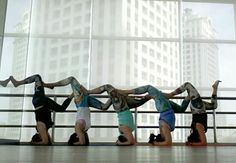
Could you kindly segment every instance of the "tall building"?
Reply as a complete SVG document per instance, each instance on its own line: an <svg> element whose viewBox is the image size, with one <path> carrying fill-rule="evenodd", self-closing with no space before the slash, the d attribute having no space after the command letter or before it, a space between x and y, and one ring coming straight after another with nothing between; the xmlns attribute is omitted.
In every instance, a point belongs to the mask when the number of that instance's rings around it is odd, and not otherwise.
<svg viewBox="0 0 236 163"><path fill-rule="evenodd" d="M218 61L219 49L217 43L201 43L195 42L197 43L184 43L183 48L183 55L182 59L183 67L183 81L190 81L198 87L205 88L209 88L210 91L203 90L199 90L199 93L203 96L211 96L212 91L211 86L214 81L219 79L219 68ZM217 33L209 17L193 14L191 9L185 8L183 18L183 23L184 27L183 34L184 38L189 39L216 39ZM212 117L209 114L208 122L209 126L213 126ZM221 120L226 123L226 116L220 116ZM186 119L187 123L191 123L191 118ZM218 112L221 108L219 102L217 110ZM210 139L213 139L212 131L210 134ZM219 139L223 135L217 135Z"/></svg>
<svg viewBox="0 0 236 163"><path fill-rule="evenodd" d="M211 86L212 82L217 79L219 75L218 64L218 57L219 49L216 43L184 43L183 50L183 81L192 81L194 85L203 87L207 87ZM183 34L186 39L190 38L195 39L216 39L216 32L210 18L205 16L195 15L193 14L191 9L185 9L184 18L183 16L184 22L184 29Z"/></svg>
<svg viewBox="0 0 236 163"><path fill-rule="evenodd" d="M13 53L12 72L11 76L12 75L17 79L23 79L26 75L27 63L28 57L28 48L29 38L27 37L29 32L30 12L28 9L27 11L25 11L21 17L21 22L18 22L15 27L15 31L19 34L19 37L16 37L13 42ZM17 109L21 110L25 109L29 109L29 107L25 107L26 102L27 103L31 103L31 99L22 97L11 97L9 101L9 109ZM22 113L9 112L7 116L8 120L8 124L15 125L20 125L24 120L25 115ZM20 128L16 129L11 129L5 131L9 137L18 138L19 138L21 133L22 133ZM13 94L22 94L26 93L25 87L23 85L22 87L14 88L10 88L10 93ZM27 119L27 124L33 124L33 119L31 118L26 117Z"/></svg>
<svg viewBox="0 0 236 163"><path fill-rule="evenodd" d="M108 82L118 87L127 88L150 84L158 87L178 85L180 80L180 73L178 45L177 43L162 42L155 38L162 37L170 37L177 36L177 17L173 16L177 14L177 7L175 3L147 1L128 1L124 0L120 1L117 0L113 1L95 1L93 15L93 33L94 37L91 64L91 85L100 85ZM158 123L158 115L152 114L143 114L138 116L138 125L145 125L156 126ZM146 141L151 132L157 132L157 129L138 129L138 137L140 141ZM155 110L154 104L152 101L139 108L145 110ZM179 140L182 134L174 132L176 140ZM138 38L154 38L153 40L140 41ZM102 119L102 115L98 115Z"/></svg>
<svg viewBox="0 0 236 163"><path fill-rule="evenodd" d="M74 76L84 85L91 88L107 83L113 84L115 87L124 88L134 87L149 84L162 87L175 86L181 84L181 70L183 73L183 81L191 81L194 85L203 86L210 86L213 80L218 79L218 48L216 44L198 43L184 43L183 50L183 55L180 59L179 48L179 44L175 42L167 42L161 41L157 38L167 38L178 37L178 17L176 17L178 8L177 3L173 2L159 1L112 0L105 0L93 1L92 6L90 0L56 0L50 1L43 0L39 1L33 1L30 23L22 26L22 30L30 24L30 33L28 55L25 56L24 51L20 52L22 42L16 40L14 61L13 74L18 73L20 64L24 64L22 74L27 76L36 73L40 73L45 81L56 81L69 76ZM193 14L187 9L184 14L184 38L215 38L216 33L209 18ZM97 140L101 141L114 140L118 133L116 128L112 133L110 129L89 129L91 141ZM100 124L102 125L117 124L116 116L109 114L92 114L92 125ZM158 123L158 114L138 114L138 125L145 125L156 126ZM68 114L58 114L56 124L74 124L74 115ZM138 129L138 141L146 141L151 132L157 132L156 128L151 129ZM73 129L63 130L58 129L56 132L56 141L65 141ZM186 139L187 133L177 130L173 134L173 141L182 141ZM176 125L191 124L191 119L180 115L176 115L177 120ZM72 89L68 86L63 88L55 88L54 93L70 93ZM155 110L154 102L149 102L138 109L146 110ZM24 104L24 108L33 107L29 99ZM22 58L27 60L19 61L20 57L16 55L23 55ZM178 64L182 59L183 67ZM34 119L25 117L24 119Z"/></svg>

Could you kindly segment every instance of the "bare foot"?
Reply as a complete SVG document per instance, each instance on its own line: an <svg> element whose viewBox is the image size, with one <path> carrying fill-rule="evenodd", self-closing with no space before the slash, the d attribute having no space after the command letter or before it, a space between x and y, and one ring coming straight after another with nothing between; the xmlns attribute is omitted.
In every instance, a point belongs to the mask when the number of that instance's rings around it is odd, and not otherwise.
<svg viewBox="0 0 236 163"><path fill-rule="evenodd" d="M213 89L217 89L219 84L221 81L220 80L216 80L212 86Z"/></svg>
<svg viewBox="0 0 236 163"><path fill-rule="evenodd" d="M6 87L8 83L10 80L10 78L7 79L2 81L0 81L0 85L3 85L1 86Z"/></svg>

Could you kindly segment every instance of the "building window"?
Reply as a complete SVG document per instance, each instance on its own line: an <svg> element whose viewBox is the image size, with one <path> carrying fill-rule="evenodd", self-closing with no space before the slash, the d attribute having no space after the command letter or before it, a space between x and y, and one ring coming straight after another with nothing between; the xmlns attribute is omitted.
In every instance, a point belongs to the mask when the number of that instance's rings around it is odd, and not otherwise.
<svg viewBox="0 0 236 163"><path fill-rule="evenodd" d="M54 20L60 17L60 10L55 10L53 13L53 18L52 16L53 20Z"/></svg>
<svg viewBox="0 0 236 163"><path fill-rule="evenodd" d="M78 65L79 63L79 56L75 56L71 58L71 65Z"/></svg>
<svg viewBox="0 0 236 163"><path fill-rule="evenodd" d="M64 58L60 60L60 65L61 67L65 67L68 66L68 59L66 58Z"/></svg>
<svg viewBox="0 0 236 163"><path fill-rule="evenodd" d="M55 47L51 49L50 56L57 56L58 52L58 48L56 47Z"/></svg>
<svg viewBox="0 0 236 163"><path fill-rule="evenodd" d="M70 21L71 20L67 19L63 21L63 28L67 28L70 27Z"/></svg>
<svg viewBox="0 0 236 163"><path fill-rule="evenodd" d="M147 20L143 19L142 20L142 26L146 28L147 28Z"/></svg>
<svg viewBox="0 0 236 163"><path fill-rule="evenodd" d="M142 58L142 65L145 67L147 67L147 60L144 58Z"/></svg>
<svg viewBox="0 0 236 163"><path fill-rule="evenodd" d="M82 9L82 4L79 3L74 6L74 11L76 12L80 12Z"/></svg>
<svg viewBox="0 0 236 163"><path fill-rule="evenodd" d="M155 80L154 75L150 75L149 77L149 81L152 83L155 83Z"/></svg>
<svg viewBox="0 0 236 163"><path fill-rule="evenodd" d="M71 10L71 9L72 8L68 7L64 9L63 14L64 18L66 16L70 16Z"/></svg>
<svg viewBox="0 0 236 163"><path fill-rule="evenodd" d="M143 14L146 15L147 15L147 8L143 6L142 9Z"/></svg>
<svg viewBox="0 0 236 163"><path fill-rule="evenodd" d="M150 66L151 71L152 70L155 70L155 66L154 62L150 61L149 65L150 63L149 67Z"/></svg>
<svg viewBox="0 0 236 163"><path fill-rule="evenodd" d="M58 31L60 27L59 22L54 22L56 23L53 23L51 31L53 32L54 31Z"/></svg>
<svg viewBox="0 0 236 163"><path fill-rule="evenodd" d="M149 12L149 17L153 22L154 18L154 13L153 12Z"/></svg>
<svg viewBox="0 0 236 163"><path fill-rule="evenodd" d="M167 68L164 68L163 71L164 75L168 75L168 71Z"/></svg>
<svg viewBox="0 0 236 163"><path fill-rule="evenodd" d="M146 45L142 45L142 51L143 53L147 53L147 49Z"/></svg>
<svg viewBox="0 0 236 163"><path fill-rule="evenodd" d="M131 15L130 8L128 8L127 11L127 15L130 19Z"/></svg>
<svg viewBox="0 0 236 163"><path fill-rule="evenodd" d="M151 49L149 51L151 57L154 57L154 51L155 50Z"/></svg>
<svg viewBox="0 0 236 163"><path fill-rule="evenodd" d="M69 46L67 45L63 45L61 48L61 55L67 54L69 50Z"/></svg>
<svg viewBox="0 0 236 163"><path fill-rule="evenodd" d="M90 22L90 13L86 14L84 22L86 23Z"/></svg>
<svg viewBox="0 0 236 163"><path fill-rule="evenodd" d="M81 24L81 16L78 16L74 18L74 23L72 24L77 25Z"/></svg>
<svg viewBox="0 0 236 163"><path fill-rule="evenodd" d="M156 58L159 60L161 60L161 54L157 52L156 54Z"/></svg>
<svg viewBox="0 0 236 163"><path fill-rule="evenodd" d="M53 70L57 68L57 63L54 59L53 61L51 61L49 66L50 70Z"/></svg>
<svg viewBox="0 0 236 163"><path fill-rule="evenodd" d="M161 66L159 65L157 65L157 72L159 73L163 72L161 70Z"/></svg>
<svg viewBox="0 0 236 163"><path fill-rule="evenodd" d="M142 123L147 123L147 115L146 114L142 114Z"/></svg>
<svg viewBox="0 0 236 163"><path fill-rule="evenodd" d="M163 61L166 65L168 62L168 60L166 56L163 57Z"/></svg>
<svg viewBox="0 0 236 163"><path fill-rule="evenodd" d="M143 80L147 80L147 73L146 72L142 72L142 78Z"/></svg>
<svg viewBox="0 0 236 163"><path fill-rule="evenodd" d="M75 42L72 46L72 51L79 51L80 49L80 43L78 41L76 44Z"/></svg>

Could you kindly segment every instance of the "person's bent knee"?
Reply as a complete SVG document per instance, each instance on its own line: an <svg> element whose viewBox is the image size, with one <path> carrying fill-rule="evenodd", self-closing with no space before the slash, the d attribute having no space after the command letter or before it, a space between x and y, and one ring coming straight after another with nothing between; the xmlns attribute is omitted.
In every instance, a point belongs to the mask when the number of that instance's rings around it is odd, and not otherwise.
<svg viewBox="0 0 236 163"><path fill-rule="evenodd" d="M184 85L186 87L195 87L191 84L193 83L187 82L185 82Z"/></svg>
<svg viewBox="0 0 236 163"><path fill-rule="evenodd" d="M76 80L77 79L73 76L71 76L67 78L70 82L72 82Z"/></svg>

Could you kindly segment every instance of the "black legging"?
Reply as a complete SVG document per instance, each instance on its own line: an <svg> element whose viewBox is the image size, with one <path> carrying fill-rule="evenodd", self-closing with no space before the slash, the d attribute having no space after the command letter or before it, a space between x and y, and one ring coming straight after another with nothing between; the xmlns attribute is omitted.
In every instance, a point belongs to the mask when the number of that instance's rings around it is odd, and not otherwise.
<svg viewBox="0 0 236 163"><path fill-rule="evenodd" d="M46 127L49 128L53 125L53 123L51 117L51 111L62 112L66 110L66 109L69 105L72 99L68 98L64 101L62 105L60 105L53 100L46 96L45 93L42 79L40 75L36 74L25 79L25 84L27 84L35 82L35 92L33 96L32 102L35 108L35 113L36 121L40 121L44 123L45 123Z"/></svg>

